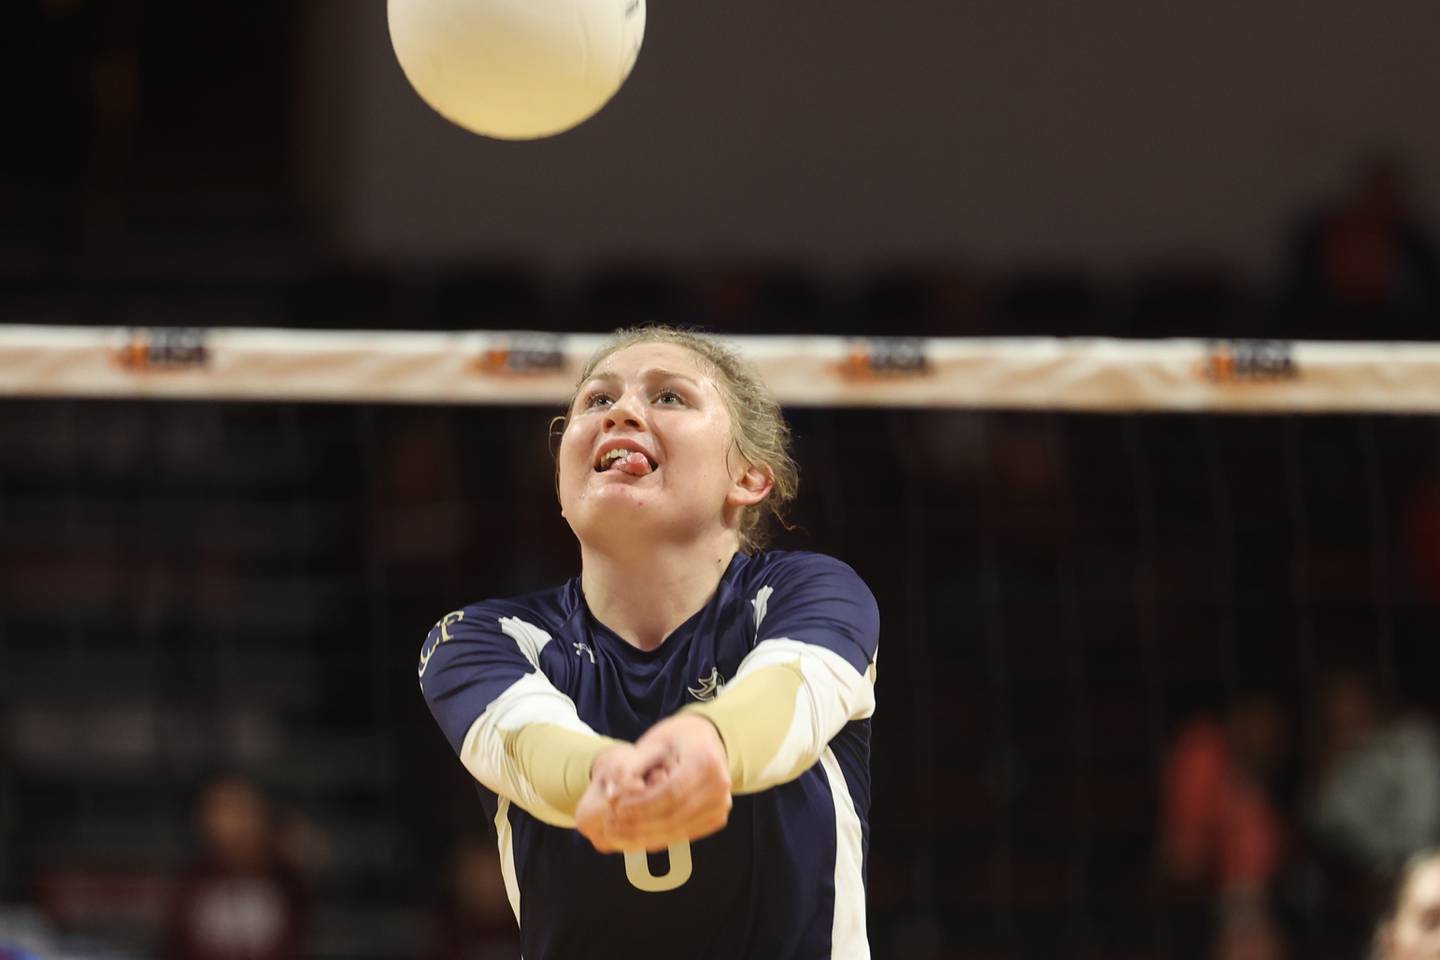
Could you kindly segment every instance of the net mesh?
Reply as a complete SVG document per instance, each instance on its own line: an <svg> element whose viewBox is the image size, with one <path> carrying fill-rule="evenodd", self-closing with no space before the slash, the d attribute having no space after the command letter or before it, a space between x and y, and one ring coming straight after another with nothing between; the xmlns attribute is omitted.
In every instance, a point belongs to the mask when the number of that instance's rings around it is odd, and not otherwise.
<svg viewBox="0 0 1440 960"><path fill-rule="evenodd" d="M870 895L876 957L1185 957L1205 952L1212 901L1166 878L1160 841L1165 769L1186 726L1262 697L1276 706L1281 725L1265 784L1292 840L1273 895L1292 942L1313 956L1351 956L1372 915L1311 849L1305 824L1327 678L1343 668L1366 678L1396 707L1425 709L1440 700L1440 485L1436 478L1437 420L1431 415L936 409L792 406L802 484L795 525L776 545L829 552L851 563L877 594L885 624L875 739ZM413 687L414 654L435 616L468 601L523 592L573 575L578 554L556 506L545 436L553 405L33 398L0 400L0 683L6 744L0 767L0 882L12 898L35 890L76 927L140 951L152 943L163 880L186 855L193 786L219 767L251 770L315 828L325 855L315 858L315 955L380 956L414 953L456 836L485 829L469 788ZM97 882L118 876L126 893L96 896Z"/></svg>

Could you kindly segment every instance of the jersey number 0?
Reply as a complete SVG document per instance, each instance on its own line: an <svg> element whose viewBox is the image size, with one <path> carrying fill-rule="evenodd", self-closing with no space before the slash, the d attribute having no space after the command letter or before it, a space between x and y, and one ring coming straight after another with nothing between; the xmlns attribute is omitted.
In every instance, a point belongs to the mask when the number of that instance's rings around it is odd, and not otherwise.
<svg viewBox="0 0 1440 960"><path fill-rule="evenodd" d="M689 842L681 842L668 846L669 871L658 877L651 873L647 854L644 850L625 852L624 857L626 876L632 885L642 891L656 893L674 890L687 882L692 872L692 860Z"/></svg>

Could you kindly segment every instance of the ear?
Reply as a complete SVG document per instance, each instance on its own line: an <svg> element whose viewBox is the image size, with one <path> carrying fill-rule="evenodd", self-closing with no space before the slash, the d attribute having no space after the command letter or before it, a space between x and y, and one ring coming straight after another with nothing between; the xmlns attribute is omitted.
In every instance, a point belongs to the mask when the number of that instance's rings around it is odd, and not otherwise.
<svg viewBox="0 0 1440 960"><path fill-rule="evenodd" d="M768 496L774 485L773 473L764 465L747 465L733 481L727 500L728 505L744 508L758 504Z"/></svg>

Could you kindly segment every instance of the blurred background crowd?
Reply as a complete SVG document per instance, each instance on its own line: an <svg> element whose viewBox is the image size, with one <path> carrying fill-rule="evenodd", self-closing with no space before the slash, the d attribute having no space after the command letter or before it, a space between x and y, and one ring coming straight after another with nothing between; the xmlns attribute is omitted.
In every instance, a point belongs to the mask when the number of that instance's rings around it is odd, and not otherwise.
<svg viewBox="0 0 1440 960"><path fill-rule="evenodd" d="M655 4L640 66L615 104L571 135L538 144L490 144L449 128L409 93L388 50L380 0L268 0L219 6L163 0L15 0L3 36L9 142L0 155L0 323L587 331L657 320L737 334L1168 336L1435 341L1440 329L1435 203L1440 147L1423 91L1440 88L1440 7L1410 0L1388 16L1279 1L1168 9L1132 0L1085 12L1057 2L915 3L889 17L855 2L827 9ZM1440 841L1440 422L1421 416L1082 415L1047 412L797 409L790 412L803 477L795 528L778 545L835 553L859 570L881 602L887 666L878 689L870 892L876 958L1364 957L1387 889L1405 858ZM0 400L0 955L272 960L291 957L515 958L518 951L489 826L413 685L414 656L435 617L468 601L524 591L574 574L578 555L553 499L544 409L10 399Z"/></svg>

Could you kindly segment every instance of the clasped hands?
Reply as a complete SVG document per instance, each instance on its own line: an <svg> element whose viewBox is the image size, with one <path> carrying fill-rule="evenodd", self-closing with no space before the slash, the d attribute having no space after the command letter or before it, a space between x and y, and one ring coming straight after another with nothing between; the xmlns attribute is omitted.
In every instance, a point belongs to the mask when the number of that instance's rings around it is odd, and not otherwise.
<svg viewBox="0 0 1440 960"><path fill-rule="evenodd" d="M732 806L731 787L726 749L713 723L701 716L686 713L659 722L634 743L613 747L595 758L589 784L576 809L576 828L602 853L643 850L659 851L674 843L694 840L718 832L726 823Z"/></svg>

